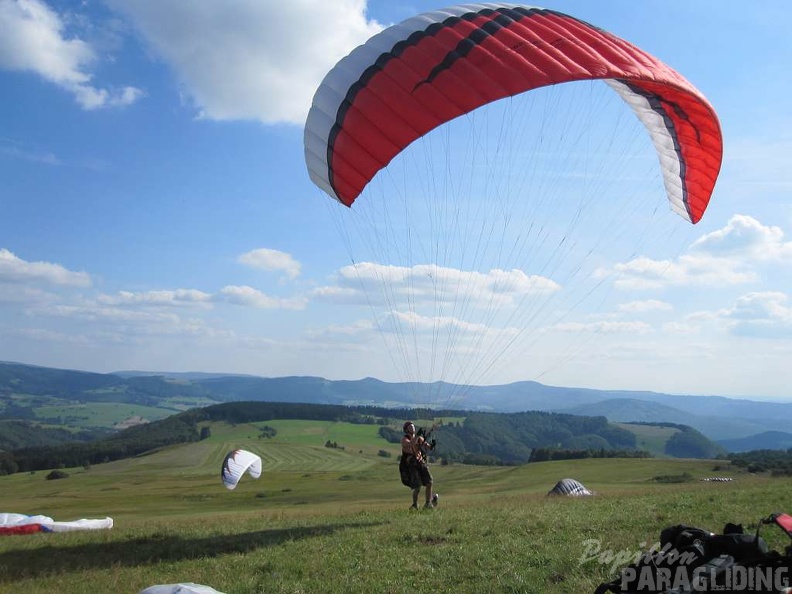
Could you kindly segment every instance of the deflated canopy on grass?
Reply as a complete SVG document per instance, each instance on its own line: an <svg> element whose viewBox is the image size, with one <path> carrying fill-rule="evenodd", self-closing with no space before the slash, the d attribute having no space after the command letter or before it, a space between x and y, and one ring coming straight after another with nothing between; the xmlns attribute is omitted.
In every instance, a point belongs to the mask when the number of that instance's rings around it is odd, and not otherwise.
<svg viewBox="0 0 792 594"><path fill-rule="evenodd" d="M190 582L186 583L159 585L152 586L139 592L139 594L222 594L224 593L207 586Z"/></svg>
<svg viewBox="0 0 792 594"><path fill-rule="evenodd" d="M30 515L2 512L0 516L0 535L27 534L42 532L66 532L82 530L94 530L109 529L113 527L113 519L109 517L97 519L83 519L72 521L55 521L50 517L42 515Z"/></svg>
<svg viewBox="0 0 792 594"><path fill-rule="evenodd" d="M223 462L221 473L221 478L224 485L230 490L234 490L246 471L252 478L257 479L260 477L262 470L262 459L257 455L245 450L237 449L228 453Z"/></svg>
<svg viewBox="0 0 792 594"><path fill-rule="evenodd" d="M576 480L570 478L566 478L559 481L548 493L548 495L579 496L590 496L594 494L586 488L583 484Z"/></svg>

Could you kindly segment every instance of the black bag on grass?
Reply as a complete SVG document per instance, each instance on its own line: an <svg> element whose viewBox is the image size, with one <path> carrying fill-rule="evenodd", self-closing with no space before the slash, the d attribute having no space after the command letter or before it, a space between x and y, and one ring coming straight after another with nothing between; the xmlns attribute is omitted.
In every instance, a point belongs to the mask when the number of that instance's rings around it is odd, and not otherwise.
<svg viewBox="0 0 792 594"><path fill-rule="evenodd" d="M746 534L742 526L730 523L725 526L722 534L715 534L700 528L683 525L675 525L662 530L660 536L660 549L648 551L635 563L623 568L619 577L598 587L594 594L684 594L696 592L759 592L788 594L792 589L787 590L792 584L792 546L787 546L783 554L770 550L759 534ZM792 516L785 514L774 514L762 520L759 525L775 523L792 538Z"/></svg>

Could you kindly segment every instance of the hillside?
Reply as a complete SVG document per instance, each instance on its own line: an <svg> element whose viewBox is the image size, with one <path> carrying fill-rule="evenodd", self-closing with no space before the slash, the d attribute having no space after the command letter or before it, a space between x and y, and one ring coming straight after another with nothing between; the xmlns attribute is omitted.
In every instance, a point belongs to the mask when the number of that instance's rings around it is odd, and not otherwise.
<svg viewBox="0 0 792 594"><path fill-rule="evenodd" d="M202 441L210 437L213 423L247 424L262 438L271 438L272 428L265 423L290 419L302 422L318 421L379 427L378 436L383 447L390 443L398 443L401 436L400 426L405 418L438 426L433 434L439 444L432 455L438 459L475 464L521 464L531 461L599 457L645 457L649 455L637 448L636 433L608 422L604 417L588 417L536 411L520 413L489 413L394 409L272 402L232 402L194 409L173 415L165 419L131 427L104 438L88 442L70 441L62 444L19 448L0 454L0 474L95 464L137 456L165 446ZM711 458L725 452L692 428L677 425L664 446L667 456L690 458Z"/></svg>
<svg viewBox="0 0 792 594"><path fill-rule="evenodd" d="M549 386L533 382L521 382L498 386L457 386L446 384L387 383L376 379L333 381L315 377L292 377L270 378L251 376L198 373L168 373L154 374L141 371L102 374L0 362L0 419L27 420L37 424L49 424L74 431L101 429L116 430L126 422L157 420L193 408L234 401L272 401L343 405L368 405L392 408L408 408L427 405L437 409L445 407L471 411L511 412L540 411L589 416L604 416L613 422L668 422L689 425L711 439L724 440L745 437L769 431L785 431L792 422L792 403L766 402L710 396L682 396L645 392L611 391Z"/></svg>
<svg viewBox="0 0 792 594"><path fill-rule="evenodd" d="M623 422L674 423L687 425L699 431L711 439L721 442L737 436L748 436L763 432L767 424L758 420L752 420L739 417L735 418L700 415L654 401L620 398L604 400L599 402L561 409L562 412L591 416L605 416L610 422Z"/></svg>
<svg viewBox="0 0 792 594"><path fill-rule="evenodd" d="M349 448L341 452L310 444L307 440L343 436L332 432L341 426L330 423L299 428L278 423L278 435L270 442L259 441L248 425L215 424L211 439L165 448L150 455L82 468L66 469L70 477L54 482L45 480L44 473L21 473L0 478L5 509L21 513L46 513L56 519L111 516L116 521L112 530L8 537L0 541L0 591L39 594L138 592L153 585L192 581L229 593L248 594L402 592L413 588L438 594L494 592L589 593L627 562L611 554L604 563L593 555L582 564L586 543L596 541L633 555L656 542L662 529L678 523L720 531L727 521L751 526L774 510L787 509L790 478L751 474L733 467L719 471L735 478L727 484L701 481L713 475L713 461L630 459L545 462L517 467L486 467L457 464L432 466L441 506L431 512L408 512L410 493L399 481L394 460ZM235 491L227 491L220 482L219 471L225 453L238 446L262 454L265 470L258 481L246 475ZM574 477L598 494L587 498L547 498L546 493L563 477ZM775 537L773 549L780 549L788 539L773 527L765 527L762 536ZM687 482L670 485L660 481L668 477L684 477ZM415 559L406 578L404 559Z"/></svg>
<svg viewBox="0 0 792 594"><path fill-rule="evenodd" d="M719 440L718 443L729 451L738 453L756 450L787 450L792 448L792 433L774 431L770 431L747 437L734 439Z"/></svg>
<svg viewBox="0 0 792 594"><path fill-rule="evenodd" d="M89 441L106 436L110 432L101 430L73 432L63 428L43 426L22 420L0 420L0 451L10 451L24 447L43 446L43 447L59 445L65 442L78 441Z"/></svg>

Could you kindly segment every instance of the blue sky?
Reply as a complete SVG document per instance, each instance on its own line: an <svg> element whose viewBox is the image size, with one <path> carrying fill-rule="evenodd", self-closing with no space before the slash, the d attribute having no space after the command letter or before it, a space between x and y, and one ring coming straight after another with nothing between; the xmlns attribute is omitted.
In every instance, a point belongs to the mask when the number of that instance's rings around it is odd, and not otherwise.
<svg viewBox="0 0 792 594"><path fill-rule="evenodd" d="M708 212L697 226L631 244L623 255L612 254L601 230L592 238L598 249L586 262L605 297L548 303L538 314L507 316L489 322L505 335L521 329L525 344L505 355L479 352L489 340L465 344L465 356L488 362L476 375L453 375L396 365L384 321L406 313L369 308L374 296L351 300L350 257L384 271L384 254L350 253L343 234L359 232L308 179L303 156L303 126L315 88L335 62L382 27L446 4L425 1L295 0L277 5L268 1L86 1L0 0L0 360L103 372L127 369L322 376L332 379L459 379L488 384L534 379L556 385L790 399L792 340L792 118L789 114L791 45L786 28L792 9L786 0L765 1L747 10L744 3L670 0L664 3L564 1L544 4L618 34L674 67L705 94L718 113L724 136L724 163ZM470 330L478 321L448 315L439 326ZM431 274L447 280L464 269L446 264ZM540 277L565 288L576 280ZM656 179L631 191L656 190ZM402 285L415 269L398 271ZM539 272L519 269L530 279Z"/></svg>

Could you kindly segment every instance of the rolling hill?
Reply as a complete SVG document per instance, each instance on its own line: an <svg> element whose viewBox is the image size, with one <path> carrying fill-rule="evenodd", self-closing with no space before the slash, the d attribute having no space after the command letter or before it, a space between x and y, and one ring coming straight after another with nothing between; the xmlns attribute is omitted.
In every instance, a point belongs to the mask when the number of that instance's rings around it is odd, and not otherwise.
<svg viewBox="0 0 792 594"><path fill-rule="evenodd" d="M759 434L741 438L720 440L718 443L731 452L744 452L756 450L787 450L792 448L792 433L776 431L767 431Z"/></svg>
<svg viewBox="0 0 792 594"><path fill-rule="evenodd" d="M711 439L721 442L737 436L748 436L764 432L767 425L773 425L777 423L736 417L706 416L687 411L657 402L624 398L599 401L595 403L560 409L559 412L592 416L605 416L610 422L660 422L684 424L694 428ZM777 424L784 425L783 421Z"/></svg>
<svg viewBox="0 0 792 594"><path fill-rule="evenodd" d="M72 441L56 445L17 448L9 452L0 452L0 474L92 465L139 456L164 447L187 443L198 443L212 438L212 427L219 423L235 426L246 426L251 439L269 440L280 426L298 436L302 430L308 443L333 449L371 449L372 439L381 450L389 451L388 444L398 444L401 434L400 428L404 418L438 422L434 435L439 445L431 455L447 462L492 465L514 465L558 459L648 457L637 449L636 432L610 423L603 416L593 417L545 412L495 413L468 412L462 419L449 410L445 419L430 416L435 411L329 405L270 402L233 402L192 409L151 423L135 426L103 438L87 442ZM722 452L719 447L694 430L684 426L675 426L679 431L669 435L663 451L667 456L691 458L712 458Z"/></svg>
<svg viewBox="0 0 792 594"><path fill-rule="evenodd" d="M587 416L604 416L614 422L669 422L689 425L711 439L723 441L756 435L769 431L785 431L792 422L792 403L727 398L716 396L683 396L641 391L612 391L550 386L528 381L496 386L457 386L446 384L387 383L373 378L333 381L317 377L287 377L273 378L215 373L153 373L141 371L124 371L112 374L57 369L0 361L0 419L28 420L77 431L100 429L114 430L138 419L145 422L156 420L193 408L234 401L270 401L348 405L369 405L396 408L426 405L441 407L452 404L455 409L498 412L544 411Z"/></svg>

